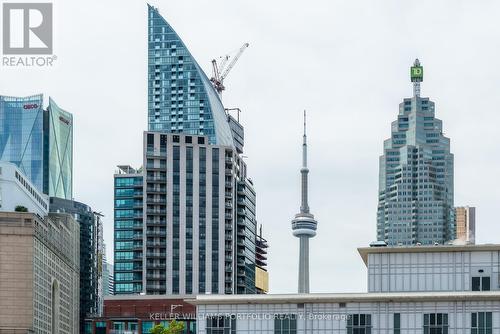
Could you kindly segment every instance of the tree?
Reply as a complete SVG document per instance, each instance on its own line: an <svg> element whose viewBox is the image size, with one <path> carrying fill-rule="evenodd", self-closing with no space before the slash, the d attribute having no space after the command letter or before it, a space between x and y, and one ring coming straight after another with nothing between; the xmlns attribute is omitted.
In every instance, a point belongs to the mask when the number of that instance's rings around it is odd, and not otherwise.
<svg viewBox="0 0 500 334"><path fill-rule="evenodd" d="M153 334L181 334L184 329L184 323L182 322L177 322L174 318L169 324L168 328L166 328L162 325L156 325L154 328L150 329L150 333Z"/></svg>
<svg viewBox="0 0 500 334"><path fill-rule="evenodd" d="M25 207L21 205L17 205L15 208L15 212L28 212L28 209Z"/></svg>

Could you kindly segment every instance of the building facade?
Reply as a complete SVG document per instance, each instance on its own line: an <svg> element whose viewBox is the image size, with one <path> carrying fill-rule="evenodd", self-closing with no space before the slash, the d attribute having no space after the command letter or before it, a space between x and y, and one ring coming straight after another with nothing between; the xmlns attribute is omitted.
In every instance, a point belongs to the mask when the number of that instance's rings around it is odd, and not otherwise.
<svg viewBox="0 0 500 334"><path fill-rule="evenodd" d="M161 132L208 136L209 143L227 146L234 146L234 141L224 108L217 93L213 87L210 81L178 35L154 7L148 5L148 130Z"/></svg>
<svg viewBox="0 0 500 334"><path fill-rule="evenodd" d="M114 294L137 294L143 292L143 178L142 169L136 170L129 166L118 166L118 170L114 177Z"/></svg>
<svg viewBox="0 0 500 334"><path fill-rule="evenodd" d="M86 317L94 315L99 315L102 308L103 293L102 276L103 241L102 216L94 211L87 205L79 202L58 198L50 197L50 212L70 214L78 224L80 233L79 239L80 249L80 282L79 286L80 290L80 330L83 331L83 322Z"/></svg>
<svg viewBox="0 0 500 334"><path fill-rule="evenodd" d="M455 210L456 232L456 239L462 242L474 244L475 242L475 229L476 225L475 218L476 209L473 207L466 206L464 207L456 207Z"/></svg>
<svg viewBox="0 0 500 334"><path fill-rule="evenodd" d="M72 200L73 132L72 115L58 107L56 103L50 97L47 109L43 109L43 94L26 97L14 97L0 96L0 161L4 161L14 163L30 181L36 186L38 190L48 195Z"/></svg>
<svg viewBox="0 0 500 334"><path fill-rule="evenodd" d="M423 77L423 70L417 59L411 70L414 83L414 97L404 99L399 106L398 119L391 124L391 137L384 142L384 154L380 157L379 184L379 198L377 216L377 239L391 245L442 244L455 238L454 207L453 154L450 153L450 140L443 135L442 121L435 118L435 104L427 98L420 97L420 82Z"/></svg>
<svg viewBox="0 0 500 334"><path fill-rule="evenodd" d="M44 190L49 196L72 200L73 188L72 190L73 156L73 119L72 114L63 110L55 103L53 99L49 98L49 104L46 112L45 131L48 141L47 148L45 149L46 155L46 163L44 180L45 180Z"/></svg>
<svg viewBox="0 0 500 334"><path fill-rule="evenodd" d="M256 274L255 279L256 293L260 294L263 293L267 293L269 290L269 274L267 270L267 250L269 246L266 239L263 238L262 233L262 226L260 226L259 233L256 239L256 268L255 266Z"/></svg>
<svg viewBox="0 0 500 334"><path fill-rule="evenodd" d="M184 324L184 329L182 334L196 334L196 315L195 306L184 301L183 296L153 296L125 295L123 296L109 296L105 298L103 316L96 318L90 318L86 320L85 331L81 334L117 334L121 333L136 334L150 334L149 330L159 323L165 326L173 319Z"/></svg>
<svg viewBox="0 0 500 334"><path fill-rule="evenodd" d="M368 268L368 293L362 293L229 296L200 295L187 301L197 305L197 329L199 334L222 333L311 333L368 334L373 333L402 334L479 334L500 334L500 300L499 275L500 245L465 246L375 247L358 249Z"/></svg>
<svg viewBox="0 0 500 334"><path fill-rule="evenodd" d="M246 175L246 165L232 146L210 145L206 136L144 132L144 169L139 172L122 165L115 177L115 293L175 294L222 293L255 293L256 239L255 194L252 182Z"/></svg>
<svg viewBox="0 0 500 334"><path fill-rule="evenodd" d="M106 252L106 246L104 243L103 258L103 273L102 277L103 287L103 297L107 296L114 295L114 266L109 261L108 263ZM102 312L99 313L102 314Z"/></svg>
<svg viewBox="0 0 500 334"><path fill-rule="evenodd" d="M38 333L42 334L57 333L78 334L79 310L79 227L70 215L62 214L51 214L44 218L32 213L6 212L0 212L0 272L2 276L0 283L0 333Z"/></svg>
<svg viewBox="0 0 500 334"><path fill-rule="evenodd" d="M16 97L0 96L0 160L13 163L26 175L29 181L37 187L38 191L43 192L44 188L44 152L45 144L43 99L43 95L34 95L27 97Z"/></svg>
<svg viewBox="0 0 500 334"><path fill-rule="evenodd" d="M44 217L48 214L49 208L49 199L47 195L41 193L35 185L29 181L28 177L23 174L18 166L12 163L4 162L0 161L0 211L7 212L14 212L19 207L24 207L29 212L36 214L40 217Z"/></svg>
<svg viewBox="0 0 500 334"><path fill-rule="evenodd" d="M150 131L144 132L143 168L136 170L128 166L120 166L115 178L115 294L157 294L190 295L200 293L256 293L256 221L255 210L256 196L252 180L247 175L247 168L242 158L244 134L243 126L234 118L227 114L217 93L182 41L155 8L148 6L148 126Z"/></svg>

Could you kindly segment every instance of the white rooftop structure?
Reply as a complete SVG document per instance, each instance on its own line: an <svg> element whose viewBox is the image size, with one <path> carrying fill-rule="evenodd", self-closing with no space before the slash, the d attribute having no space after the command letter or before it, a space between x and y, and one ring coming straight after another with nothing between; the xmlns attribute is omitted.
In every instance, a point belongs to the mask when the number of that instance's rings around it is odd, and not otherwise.
<svg viewBox="0 0 500 334"><path fill-rule="evenodd" d="M36 214L43 218L48 214L49 208L49 200L48 196L39 191L20 170L16 165L8 162L0 162L0 211L7 212L14 212L17 206L24 206L28 211Z"/></svg>
<svg viewBox="0 0 500 334"><path fill-rule="evenodd" d="M285 294L273 295L200 295L187 301L197 306L197 334L227 333L310 333L369 334L373 333L394 334L500 334L500 245L482 245L446 246L441 245L413 247L368 247L357 249L368 268L368 293Z"/></svg>

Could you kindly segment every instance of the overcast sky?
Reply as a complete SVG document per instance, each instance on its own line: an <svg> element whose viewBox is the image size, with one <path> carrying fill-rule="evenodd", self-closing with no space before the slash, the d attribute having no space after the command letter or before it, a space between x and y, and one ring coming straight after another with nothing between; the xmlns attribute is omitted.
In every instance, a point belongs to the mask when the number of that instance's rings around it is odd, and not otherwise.
<svg viewBox="0 0 500 334"><path fill-rule="evenodd" d="M302 109L308 109L309 125L310 206L318 221L318 236L311 241L311 292L350 292L366 290L366 269L356 250L375 239L378 180L378 158L382 151L382 141L390 136L390 122L396 119L399 103L412 92L409 76L409 66L417 56L425 67L422 94L436 102L436 116L443 120L445 134L450 137L455 160L455 205L477 205L477 243L500 243L498 210L500 197L500 132L498 128L500 120L500 24L500 2L491 0L473 1L377 1L327 0L305 1L219 1L158 0L151 1L179 34L201 66L210 74L210 60L250 42L249 47L228 77L223 100L226 107L242 108L241 120L245 127L245 150L249 171L257 190L257 217L270 244L269 255L270 286L273 293L296 292L298 240L292 236L290 220L299 209L299 173L301 154ZM54 0L55 39L54 52L58 57L54 68L36 69L0 68L0 94L19 96L44 93L74 115L74 197L105 214L105 239L108 245L108 257L112 257L113 219L113 174L118 163L140 166L142 159L142 132L147 128L147 7L144 1L106 0L69 1Z"/></svg>

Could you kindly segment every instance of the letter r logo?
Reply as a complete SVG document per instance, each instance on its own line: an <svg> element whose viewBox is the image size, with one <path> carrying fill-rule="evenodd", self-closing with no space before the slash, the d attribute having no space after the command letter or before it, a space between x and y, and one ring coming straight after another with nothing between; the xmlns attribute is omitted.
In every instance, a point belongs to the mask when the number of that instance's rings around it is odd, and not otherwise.
<svg viewBox="0 0 500 334"><path fill-rule="evenodd" d="M52 3L3 3L3 54L24 54L28 55L39 54L52 54L53 48L53 10Z"/></svg>

